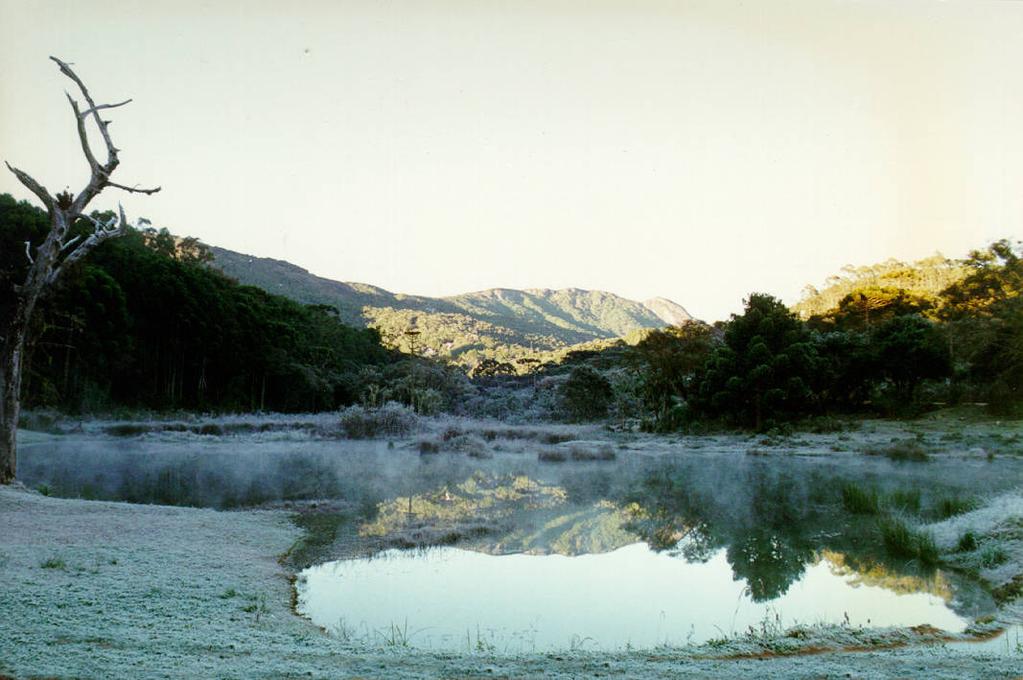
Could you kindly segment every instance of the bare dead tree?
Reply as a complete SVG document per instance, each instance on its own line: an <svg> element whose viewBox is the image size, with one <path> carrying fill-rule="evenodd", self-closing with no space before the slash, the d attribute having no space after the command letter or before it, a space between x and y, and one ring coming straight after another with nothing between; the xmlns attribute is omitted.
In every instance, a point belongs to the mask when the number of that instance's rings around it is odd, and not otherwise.
<svg viewBox="0 0 1023 680"><path fill-rule="evenodd" d="M16 439L25 346L30 321L38 302L72 265L105 241L123 234L128 225L123 208L119 205L118 215L108 220L100 220L86 213L86 208L96 196L109 187L133 193L154 194L160 187L149 189L115 183L110 177L119 165L118 149L114 146L109 133L110 122L101 116L101 112L127 105L131 99L112 104L97 104L84 84L68 63L51 56L63 74L73 81L84 100L84 108L70 93L66 95L74 114L82 150L90 168L90 180L76 196L65 191L53 195L30 175L6 162L7 167L43 204L47 210L50 228L42 244L25 243L25 253L29 266L24 282L14 286L16 303L13 317L2 321L0 341L0 484L10 484L16 475ZM106 149L106 161L101 164L91 148L87 128L91 122L98 131ZM71 228L80 217L92 225L89 233L71 236Z"/></svg>

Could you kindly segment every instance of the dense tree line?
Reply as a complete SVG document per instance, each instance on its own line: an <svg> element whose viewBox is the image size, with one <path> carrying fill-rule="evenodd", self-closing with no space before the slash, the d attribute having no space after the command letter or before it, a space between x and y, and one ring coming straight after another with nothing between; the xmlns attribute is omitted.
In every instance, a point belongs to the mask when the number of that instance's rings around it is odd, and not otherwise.
<svg viewBox="0 0 1023 680"><path fill-rule="evenodd" d="M652 332L631 350L631 361L637 368L644 394L643 415L651 429L672 429L686 422L715 419L727 424L760 429L807 416L871 411L892 415L914 413L931 402L984 401L996 412L1009 413L1020 409L1023 398L1023 267L1020 244L1003 240L958 262L943 265L941 270L962 272L949 286L931 294L892 286L878 286L873 278L860 287L849 287L833 307L804 320L772 296L756 293L746 299L744 311L714 328L695 323L683 328ZM928 259L926 270L917 277L903 266L897 272L901 280L937 280Z"/></svg>
<svg viewBox="0 0 1023 680"><path fill-rule="evenodd" d="M705 421L761 429L808 416L856 412L911 413L935 401L982 400L1003 411L1013 411L1023 400L1023 263L1020 245L1002 240L960 261L925 259L920 272L902 262L852 270L827 292L833 304L805 317L768 294L750 294L743 312L713 326L695 322L566 351L555 361L481 362L471 383L460 368L428 357L412 357L382 346L377 332L345 326L331 307L301 304L234 282L208 266L210 251L198 241L147 228L103 244L47 300L33 330L25 389L25 404L75 410L106 410L117 406L214 410L317 410L357 402L371 407L396 399L422 412L525 409L571 420L642 420L649 429L668 430ZM3 194L0 203L0 314L9 314L13 300L11 282L19 280L27 264L22 243L46 231L46 216L38 209Z"/></svg>
<svg viewBox="0 0 1023 680"><path fill-rule="evenodd" d="M302 305L235 282L207 266L209 251L195 239L177 239L164 230L142 229L100 245L85 262L78 263L59 289L46 300L32 331L23 396L27 406L50 406L70 410L108 409L115 406L217 410L311 410L331 408L359 399L363 368L391 364L395 355L382 347L375 331L353 328L340 322L332 307ZM9 313L13 303L12 282L19 280L27 264L22 243L46 230L46 214L26 203L1 195L0 210L0 314Z"/></svg>
<svg viewBox="0 0 1023 680"><path fill-rule="evenodd" d="M876 267L847 268L847 276L836 280L826 294L812 298L818 311L803 319L804 303L790 309L769 294L753 293L746 300L743 312L713 326L697 322L648 332L640 339L595 351L570 353L561 367L544 367L544 374L573 376L560 389L566 412L576 419L614 418L640 420L646 428L663 431L708 422L761 430L812 416L865 413L900 416L917 413L938 402L985 401L993 412L1009 414L1023 411L1023 245L1003 239L956 262L934 257L912 265L890 261ZM589 369L597 369L606 379L597 399L589 399L574 385L598 383ZM819 304L825 297L833 302L828 309Z"/></svg>

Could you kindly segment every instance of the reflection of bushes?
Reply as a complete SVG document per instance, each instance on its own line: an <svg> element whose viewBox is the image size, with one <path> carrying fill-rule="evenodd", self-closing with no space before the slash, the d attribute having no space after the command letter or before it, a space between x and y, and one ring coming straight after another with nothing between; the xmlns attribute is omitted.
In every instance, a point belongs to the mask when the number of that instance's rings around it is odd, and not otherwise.
<svg viewBox="0 0 1023 680"><path fill-rule="evenodd" d="M105 430L109 435L120 437L126 437L137 436L148 432L150 428L143 424L125 423L110 426Z"/></svg>
<svg viewBox="0 0 1023 680"><path fill-rule="evenodd" d="M412 409L393 402L389 402L378 408L368 409L357 405L348 407L341 412L340 419L342 427L349 438L358 439L381 437L402 437L410 435L418 426L419 420L415 413Z"/></svg>
<svg viewBox="0 0 1023 680"><path fill-rule="evenodd" d="M848 578L851 584L881 587L898 594L911 594L925 591L940 598L949 603L953 597L952 585L947 576L940 570L931 571L925 575L913 573L902 573L895 571L889 566L871 559L858 560L850 554L826 549L819 552L818 558L828 561L829 570L834 574Z"/></svg>
<svg viewBox="0 0 1023 680"><path fill-rule="evenodd" d="M813 557L813 551L790 536L770 531L751 530L744 535L735 537L726 552L736 578L745 578L751 598L756 602L768 601L784 594L792 583L802 576L806 565Z"/></svg>
<svg viewBox="0 0 1023 680"><path fill-rule="evenodd" d="M920 513L922 491L914 488L879 488L855 479L832 479L811 474L801 483L758 461L730 480L722 480L717 473L702 470L698 464L653 468L627 498L639 504L629 526L655 549L676 551L690 558L694 552L705 557L724 547L735 578L747 580L751 596L764 600L784 593L790 584L801 575L805 563L828 549L845 553L847 560L863 560L861 568L878 572L896 565L897 571L883 574L888 580L907 570L906 559L916 561L911 571L931 569L940 559L934 538L895 512ZM897 560L883 568L876 563L880 555L903 559L901 568Z"/></svg>

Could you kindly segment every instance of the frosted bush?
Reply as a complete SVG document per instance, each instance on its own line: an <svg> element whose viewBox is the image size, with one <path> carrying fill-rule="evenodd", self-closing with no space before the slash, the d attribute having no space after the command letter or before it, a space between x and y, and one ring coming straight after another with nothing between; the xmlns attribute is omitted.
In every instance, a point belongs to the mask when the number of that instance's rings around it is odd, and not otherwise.
<svg viewBox="0 0 1023 680"><path fill-rule="evenodd" d="M446 440L445 446L448 450L463 453L470 457L479 458L489 458L491 455L487 447L485 440L479 436L474 434L459 434Z"/></svg>
<svg viewBox="0 0 1023 680"><path fill-rule="evenodd" d="M419 418L411 408L394 402L389 402L380 407L368 409L358 405L351 406L341 411L340 416L341 425L348 438L359 439L382 437L405 437L413 433L420 426Z"/></svg>

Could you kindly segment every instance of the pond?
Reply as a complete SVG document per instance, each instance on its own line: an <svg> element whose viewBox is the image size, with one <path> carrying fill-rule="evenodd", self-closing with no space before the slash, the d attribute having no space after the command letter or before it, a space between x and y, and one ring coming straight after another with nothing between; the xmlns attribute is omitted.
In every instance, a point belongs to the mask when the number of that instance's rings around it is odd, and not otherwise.
<svg viewBox="0 0 1023 680"><path fill-rule="evenodd" d="M90 432L43 439L23 446L18 475L26 484L62 496L223 508L286 507L308 536L289 556L289 567L304 574L299 589L301 611L330 631L366 642L457 650L613 649L702 642L761 629L822 622L869 626L928 624L951 632L998 609L988 589L967 572L939 568L945 558L926 551L929 533L913 531L968 510L985 497L1016 488L1023 475L1023 456L934 455L924 463L858 454L839 437L760 452L739 436L681 441L665 438L638 438L613 444L614 458L551 463L540 454L551 449L540 437L486 439L485 457L452 452L425 456L416 440L358 442L321 438L303 430L214 436L172 431L123 438ZM861 435L856 447L882 446L891 438L885 430ZM953 446L932 440L933 451Z"/></svg>
<svg viewBox="0 0 1023 680"><path fill-rule="evenodd" d="M736 579L722 549L703 562L690 562L676 554L654 551L641 541L607 553L572 556L515 554L498 556L448 547L414 551L388 551L372 558L330 562L303 571L298 582L298 610L316 623L342 637L373 643L459 651L533 652L579 648L607 650L701 643L750 631L776 631L799 624L827 623L857 626L911 626L925 623L952 632L961 632L969 622L954 612L939 594L928 592L902 592L866 583L857 574L826 558L817 559L784 594L767 601L755 602L746 581Z"/></svg>

